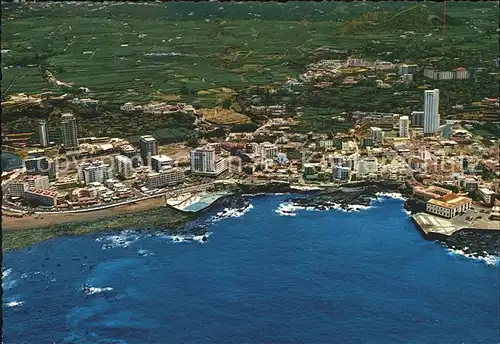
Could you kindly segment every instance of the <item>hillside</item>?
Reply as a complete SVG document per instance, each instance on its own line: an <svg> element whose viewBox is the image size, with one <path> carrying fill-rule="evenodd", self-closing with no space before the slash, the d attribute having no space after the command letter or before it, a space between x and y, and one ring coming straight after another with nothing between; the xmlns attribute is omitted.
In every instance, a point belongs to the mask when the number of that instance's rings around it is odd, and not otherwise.
<svg viewBox="0 0 500 344"><path fill-rule="evenodd" d="M345 22L340 31L345 34L364 34L369 33L392 32L396 30L420 32L428 32L441 27L442 23L442 15L440 6L427 6L423 4L419 4L410 8L402 10L382 10L365 13L356 18ZM446 18L446 25L458 25L458 20L447 15Z"/></svg>

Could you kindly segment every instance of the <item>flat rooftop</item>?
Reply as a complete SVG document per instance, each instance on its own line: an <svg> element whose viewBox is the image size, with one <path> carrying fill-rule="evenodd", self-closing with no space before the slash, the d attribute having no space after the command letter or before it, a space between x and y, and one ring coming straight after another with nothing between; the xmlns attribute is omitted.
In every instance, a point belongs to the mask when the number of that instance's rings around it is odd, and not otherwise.
<svg viewBox="0 0 500 344"><path fill-rule="evenodd" d="M413 215L412 217L417 224L425 234L430 234L434 233L449 236L462 229L487 230L500 230L500 221L496 220L488 220L489 212L481 213L474 209L469 209L465 214L449 219L426 213L418 213Z"/></svg>
<svg viewBox="0 0 500 344"><path fill-rule="evenodd" d="M154 159L159 161L160 162L171 162L173 159L168 156L164 155L155 155L150 157L152 158L150 159Z"/></svg>
<svg viewBox="0 0 500 344"><path fill-rule="evenodd" d="M42 196L51 197L53 198L58 196L58 192L47 190L34 188L29 188L27 192Z"/></svg>

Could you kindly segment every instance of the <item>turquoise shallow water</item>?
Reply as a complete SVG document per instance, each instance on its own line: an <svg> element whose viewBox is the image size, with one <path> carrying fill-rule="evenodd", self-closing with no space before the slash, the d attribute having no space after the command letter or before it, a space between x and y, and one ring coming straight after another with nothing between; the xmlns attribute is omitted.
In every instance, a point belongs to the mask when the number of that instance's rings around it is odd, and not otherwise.
<svg viewBox="0 0 500 344"><path fill-rule="evenodd" d="M199 202L194 203L184 208L183 211L193 212L197 212L202 210L206 208L223 196L226 194L213 193L205 195L201 198Z"/></svg>
<svg viewBox="0 0 500 344"><path fill-rule="evenodd" d="M338 212L297 211L296 216L280 216L275 211L286 196L261 196L254 198L246 212L228 212L228 218L213 220L213 213L205 215L211 234L205 243L198 237L174 237L162 234L146 235L127 229L117 233L55 239L26 249L5 254L3 271L4 343L419 343L499 343L499 267L452 254L436 243L424 241L402 208L402 201L390 199L374 203L371 208L351 213Z"/></svg>

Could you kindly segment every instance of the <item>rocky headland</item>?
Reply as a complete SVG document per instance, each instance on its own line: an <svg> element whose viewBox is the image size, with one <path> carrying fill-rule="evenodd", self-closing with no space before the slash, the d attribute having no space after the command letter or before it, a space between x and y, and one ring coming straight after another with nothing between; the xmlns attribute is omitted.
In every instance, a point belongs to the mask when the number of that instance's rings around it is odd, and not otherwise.
<svg viewBox="0 0 500 344"><path fill-rule="evenodd" d="M439 241L446 247L455 250L461 250L464 254L469 255L475 258L480 257L484 257L491 255L500 256L500 231L476 231L467 229L463 229L446 238Z"/></svg>
<svg viewBox="0 0 500 344"><path fill-rule="evenodd" d="M397 193L403 195L408 194L407 188L404 184L390 183L365 183L361 184L347 185L341 187L331 188L326 190L313 193L307 197L293 197L285 200L295 206L304 207L311 207L320 210L325 210L333 208L348 211L355 209L358 206L369 206L374 199L378 198L380 193Z"/></svg>

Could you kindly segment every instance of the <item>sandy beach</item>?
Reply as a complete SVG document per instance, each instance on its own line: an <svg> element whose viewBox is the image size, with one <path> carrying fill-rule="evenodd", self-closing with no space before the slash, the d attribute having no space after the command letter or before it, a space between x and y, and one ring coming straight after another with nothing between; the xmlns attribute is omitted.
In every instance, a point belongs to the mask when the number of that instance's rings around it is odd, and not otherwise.
<svg viewBox="0 0 500 344"><path fill-rule="evenodd" d="M154 209L165 205L164 197L160 196L157 198L145 200L136 202L136 204L129 204L106 209L83 213L61 214L52 214L26 215L21 218L11 217L2 215L2 230L5 231L21 229L40 228L62 223L83 221L99 219L118 215L126 213L134 213Z"/></svg>

